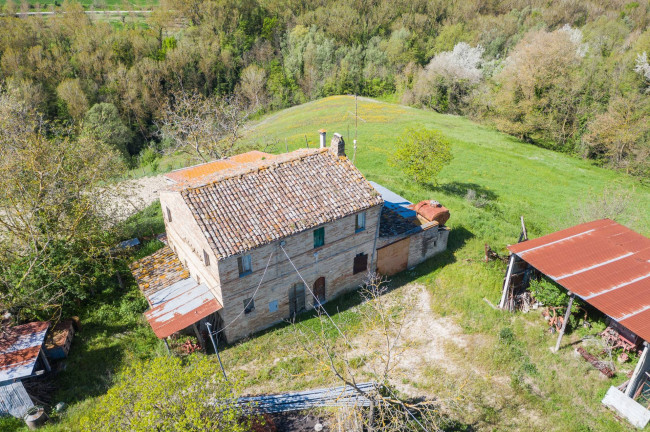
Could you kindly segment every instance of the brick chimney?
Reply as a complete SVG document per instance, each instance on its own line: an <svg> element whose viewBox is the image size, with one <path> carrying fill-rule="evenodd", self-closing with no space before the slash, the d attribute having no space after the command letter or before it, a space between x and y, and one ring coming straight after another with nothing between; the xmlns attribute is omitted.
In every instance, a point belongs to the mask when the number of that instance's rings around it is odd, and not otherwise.
<svg viewBox="0 0 650 432"><path fill-rule="evenodd" d="M338 133L334 133L333 137L331 141L330 151L334 156L342 157L346 156L345 153L345 143L343 137Z"/></svg>
<svg viewBox="0 0 650 432"><path fill-rule="evenodd" d="M326 131L325 129L321 129L320 131L319 129L320 141L320 148L325 148L326 146Z"/></svg>

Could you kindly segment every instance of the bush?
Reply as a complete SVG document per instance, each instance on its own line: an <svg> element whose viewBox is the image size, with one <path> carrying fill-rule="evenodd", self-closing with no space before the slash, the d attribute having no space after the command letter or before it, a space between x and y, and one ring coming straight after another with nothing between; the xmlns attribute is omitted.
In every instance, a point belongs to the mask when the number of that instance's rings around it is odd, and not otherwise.
<svg viewBox="0 0 650 432"><path fill-rule="evenodd" d="M451 148L451 144L441 132L434 130L419 129L409 128L400 139L398 145L398 149L389 161L392 166L400 166L406 174L414 179L417 183L424 184L437 184L437 177L444 166L450 163L452 159Z"/></svg>

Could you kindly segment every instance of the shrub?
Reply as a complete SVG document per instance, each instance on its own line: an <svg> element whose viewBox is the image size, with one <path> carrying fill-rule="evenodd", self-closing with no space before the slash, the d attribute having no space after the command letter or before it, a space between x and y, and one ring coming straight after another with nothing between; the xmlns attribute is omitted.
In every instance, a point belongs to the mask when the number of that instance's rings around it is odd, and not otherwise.
<svg viewBox="0 0 650 432"><path fill-rule="evenodd" d="M436 184L438 176L444 166L450 163L452 159L451 149L451 145L447 138L440 132L435 130L417 129L409 128L400 139L398 145L398 149L389 161L392 166L398 166L402 168L406 174L414 179L417 183L424 184Z"/></svg>

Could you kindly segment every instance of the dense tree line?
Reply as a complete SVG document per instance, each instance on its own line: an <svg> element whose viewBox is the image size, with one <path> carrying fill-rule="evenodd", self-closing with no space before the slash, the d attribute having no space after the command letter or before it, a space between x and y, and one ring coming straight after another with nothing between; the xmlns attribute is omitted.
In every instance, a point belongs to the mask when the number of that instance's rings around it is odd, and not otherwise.
<svg viewBox="0 0 650 432"><path fill-rule="evenodd" d="M650 7L647 1L633 2L615 0L599 1L483 0L461 1L431 0L282 0L188 0L164 1L143 24L116 25L90 19L78 3L64 3L54 17L0 17L0 83L48 118L83 125L87 134L107 134L107 122L120 131L108 139L124 154L136 155L151 141L159 142L162 138L156 125L179 91L224 100L235 92L257 108L272 110L333 94L395 95L404 103L475 117L525 140L554 149L571 152L638 175L648 176L649 154L647 115L650 109L650 68L647 55L650 50Z"/></svg>

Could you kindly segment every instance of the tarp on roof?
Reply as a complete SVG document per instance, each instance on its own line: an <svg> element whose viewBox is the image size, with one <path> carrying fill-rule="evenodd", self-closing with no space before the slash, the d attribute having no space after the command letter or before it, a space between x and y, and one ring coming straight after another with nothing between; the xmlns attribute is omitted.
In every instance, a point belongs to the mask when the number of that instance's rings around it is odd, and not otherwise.
<svg viewBox="0 0 650 432"><path fill-rule="evenodd" d="M16 382L5 382L0 384L0 416L5 415L10 415L17 418L23 418L29 409L34 406L32 401L25 389L22 382L18 381Z"/></svg>
<svg viewBox="0 0 650 432"><path fill-rule="evenodd" d="M518 256L568 290L583 299L645 340L650 342L650 239L634 231L609 219L604 219L579 225L544 236L508 247L510 251Z"/></svg>
<svg viewBox="0 0 650 432"><path fill-rule="evenodd" d="M8 381L25 377L32 375L49 326L49 322L34 322L5 329L0 336L0 382Z"/></svg>

